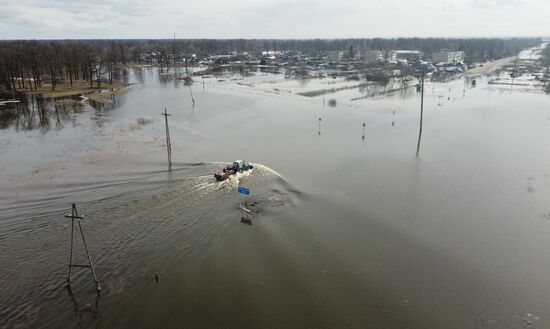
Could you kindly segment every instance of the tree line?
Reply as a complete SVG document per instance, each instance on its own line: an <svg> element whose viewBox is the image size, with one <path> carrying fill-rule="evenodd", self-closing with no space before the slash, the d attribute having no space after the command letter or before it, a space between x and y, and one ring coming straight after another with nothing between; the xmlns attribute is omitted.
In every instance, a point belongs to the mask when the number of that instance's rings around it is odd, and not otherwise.
<svg viewBox="0 0 550 329"><path fill-rule="evenodd" d="M193 53L198 55L215 54L226 54L231 51L246 52L258 55L263 51L273 50L282 51L322 52L334 50L347 50L351 47L358 51L373 50L389 51L400 49L407 49L420 50L427 54L430 54L441 49L458 50L465 51L468 61L472 62L513 56L523 49L540 45L543 41L539 38L410 38L395 38L391 39L373 38L371 39L269 39L229 39L225 40L207 39L151 40L132 40L130 47L138 47L143 50L152 50L165 49L169 50L173 43L176 48L188 53Z"/></svg>
<svg viewBox="0 0 550 329"><path fill-rule="evenodd" d="M112 82L114 68L120 64L124 65L129 59L128 54L128 49L125 44L114 42L98 45L88 41L5 41L0 43L0 84L5 90L14 92L24 90L37 91L46 81L54 91L60 81L67 81L72 87L74 82L81 81L88 81L92 89L94 86L101 87L102 78L108 77L109 81Z"/></svg>

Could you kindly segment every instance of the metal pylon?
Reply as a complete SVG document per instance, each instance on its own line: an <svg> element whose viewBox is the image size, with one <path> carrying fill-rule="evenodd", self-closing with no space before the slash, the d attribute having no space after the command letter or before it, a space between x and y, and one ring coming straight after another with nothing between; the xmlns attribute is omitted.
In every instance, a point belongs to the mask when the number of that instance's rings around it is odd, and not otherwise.
<svg viewBox="0 0 550 329"><path fill-rule="evenodd" d="M71 215L66 215L65 218L71 218L71 237L70 256L68 268L68 275L66 281L66 287L70 289L72 267L86 267L90 268L93 276L96 287L97 293L101 293L101 288L95 272L89 251L86 242L82 227L80 221L84 217L79 215L75 203L72 203L72 211ZM88 265L83 265L73 264L73 256L74 234L74 229L75 219L78 224L87 256L89 263Z"/></svg>

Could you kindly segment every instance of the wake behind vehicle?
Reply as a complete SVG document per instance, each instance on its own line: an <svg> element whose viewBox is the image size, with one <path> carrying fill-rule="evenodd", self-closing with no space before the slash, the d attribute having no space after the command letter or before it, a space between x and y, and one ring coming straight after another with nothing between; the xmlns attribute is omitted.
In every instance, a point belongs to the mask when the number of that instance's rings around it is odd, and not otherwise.
<svg viewBox="0 0 550 329"><path fill-rule="evenodd" d="M242 160L236 160L230 165L224 168L220 171L214 174L214 178L215 177L217 181L223 181L227 179L231 176L236 174L240 172L245 172L250 170L254 168L253 167L252 165Z"/></svg>

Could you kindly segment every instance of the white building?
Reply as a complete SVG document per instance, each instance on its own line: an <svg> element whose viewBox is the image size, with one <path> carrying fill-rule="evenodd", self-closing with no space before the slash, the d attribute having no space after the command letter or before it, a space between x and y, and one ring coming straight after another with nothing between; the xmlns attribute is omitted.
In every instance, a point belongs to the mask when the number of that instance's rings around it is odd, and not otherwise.
<svg viewBox="0 0 550 329"><path fill-rule="evenodd" d="M364 57L366 62L368 63L372 63L383 62L384 60L384 52L382 51L366 51Z"/></svg>
<svg viewBox="0 0 550 329"><path fill-rule="evenodd" d="M422 58L425 54L421 51L417 50L393 50L391 54L391 61L402 60L414 60Z"/></svg>
<svg viewBox="0 0 550 329"><path fill-rule="evenodd" d="M432 56L432 63L451 63L464 62L464 59L465 55L464 51L450 51L447 49L443 49L438 52L433 53Z"/></svg>

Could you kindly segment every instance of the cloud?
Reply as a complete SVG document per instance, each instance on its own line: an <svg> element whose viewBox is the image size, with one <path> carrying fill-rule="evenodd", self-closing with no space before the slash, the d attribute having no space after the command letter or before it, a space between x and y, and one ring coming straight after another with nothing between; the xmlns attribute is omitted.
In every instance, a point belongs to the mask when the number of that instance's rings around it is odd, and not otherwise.
<svg viewBox="0 0 550 329"><path fill-rule="evenodd" d="M153 1L139 0L0 0L0 39L57 38L169 38L174 31L180 38L327 38L350 37L447 36L523 36L550 33L550 22L544 14L550 12L550 1L544 0L395 0L391 1L359 0L336 1L332 0L232 0L208 0L194 1L162 0Z"/></svg>

